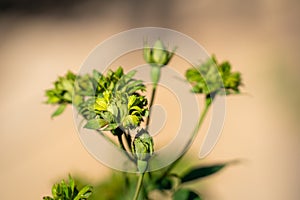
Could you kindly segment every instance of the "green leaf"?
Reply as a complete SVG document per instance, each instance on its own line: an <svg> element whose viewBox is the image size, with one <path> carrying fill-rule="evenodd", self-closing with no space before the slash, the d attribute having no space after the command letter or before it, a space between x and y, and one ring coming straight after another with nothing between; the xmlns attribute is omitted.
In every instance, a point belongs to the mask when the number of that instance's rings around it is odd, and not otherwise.
<svg viewBox="0 0 300 200"><path fill-rule="evenodd" d="M139 124L139 118L137 116L133 115L127 115L124 120L123 122L123 126L126 127L132 126L135 127Z"/></svg>
<svg viewBox="0 0 300 200"><path fill-rule="evenodd" d="M61 104L51 116L52 118L57 116L61 114L62 114L65 109L67 105L68 104Z"/></svg>
<svg viewBox="0 0 300 200"><path fill-rule="evenodd" d="M66 92L63 96L63 99L68 102L72 102L72 94L67 92L67 94Z"/></svg>
<svg viewBox="0 0 300 200"><path fill-rule="evenodd" d="M62 100L58 97L54 95L56 94L52 92L54 91L48 90L47 92L46 90L46 95L48 98L49 99L45 102L49 104L55 104L60 102L58 101Z"/></svg>
<svg viewBox="0 0 300 200"><path fill-rule="evenodd" d="M60 188L59 184L54 184L52 188L52 195L55 199L56 198L58 193L59 193L59 188Z"/></svg>
<svg viewBox="0 0 300 200"><path fill-rule="evenodd" d="M71 175L69 175L69 184L71 191L72 195L74 192L75 186L75 182L73 178L72 179Z"/></svg>
<svg viewBox="0 0 300 200"><path fill-rule="evenodd" d="M123 72L123 68L121 66L119 67L118 68L115 72L115 74L117 77L121 77L124 73Z"/></svg>
<svg viewBox="0 0 300 200"><path fill-rule="evenodd" d="M74 80L69 80L63 79L62 81L62 85L64 89L65 90L71 93L73 92L74 86Z"/></svg>
<svg viewBox="0 0 300 200"><path fill-rule="evenodd" d="M99 118L94 118L96 119L87 120L89 121L85 124L84 128L91 129L99 129L105 126L106 124L107 126L107 121L104 120Z"/></svg>
<svg viewBox="0 0 300 200"><path fill-rule="evenodd" d="M85 200L89 198L91 196L92 192L92 187L90 186L84 186L86 187L82 188L74 199L75 200Z"/></svg>
<svg viewBox="0 0 300 200"><path fill-rule="evenodd" d="M97 98L95 103L94 108L96 110L103 111L107 110L108 105L107 104L106 100L103 98Z"/></svg>
<svg viewBox="0 0 300 200"><path fill-rule="evenodd" d="M131 95L130 97L129 95L128 102L128 109L130 109L130 108L135 102L137 98L135 95Z"/></svg>
<svg viewBox="0 0 300 200"><path fill-rule="evenodd" d="M203 178L211 175L219 171L225 167L227 165L225 164L216 164L218 165L207 166L203 166L195 168L190 171L184 175L182 176L181 181L182 183L196 180L197 179Z"/></svg>
<svg viewBox="0 0 300 200"><path fill-rule="evenodd" d="M108 126L103 129L105 131L110 131L115 129L118 128L119 125L115 123L111 123L107 125Z"/></svg>
<svg viewBox="0 0 300 200"><path fill-rule="evenodd" d="M176 191L173 195L173 200L201 200L202 198L196 193L189 189L180 189Z"/></svg>

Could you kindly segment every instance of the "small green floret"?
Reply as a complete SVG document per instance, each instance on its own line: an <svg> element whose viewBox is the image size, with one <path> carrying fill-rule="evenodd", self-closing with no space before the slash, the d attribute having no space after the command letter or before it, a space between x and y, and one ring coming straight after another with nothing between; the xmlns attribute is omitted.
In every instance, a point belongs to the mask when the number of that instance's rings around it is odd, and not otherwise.
<svg viewBox="0 0 300 200"><path fill-rule="evenodd" d="M185 75L188 82L190 82L192 86L192 91L195 93L202 93L207 95L214 94L222 94L220 95L229 94L233 94L240 93L241 80L241 76L239 72L232 72L230 63L226 61L220 64L218 63L214 56L209 59L204 63L198 66L188 69Z"/></svg>

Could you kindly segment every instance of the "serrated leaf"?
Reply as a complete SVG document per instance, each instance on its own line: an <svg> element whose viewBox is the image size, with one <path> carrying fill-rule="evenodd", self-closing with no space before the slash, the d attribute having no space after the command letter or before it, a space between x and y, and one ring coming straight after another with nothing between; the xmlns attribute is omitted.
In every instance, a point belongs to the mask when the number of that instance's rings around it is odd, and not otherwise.
<svg viewBox="0 0 300 200"><path fill-rule="evenodd" d="M207 166L203 166L195 168L186 173L183 177L182 175L181 182L183 183L196 180L202 178L209 176L216 173L222 169L227 165L225 164L216 164L218 165Z"/></svg>
<svg viewBox="0 0 300 200"><path fill-rule="evenodd" d="M68 104L61 104L51 116L52 118L57 116L61 114L62 114L65 109L67 105Z"/></svg>
<svg viewBox="0 0 300 200"><path fill-rule="evenodd" d="M189 189L183 189L185 188L181 189L180 189L176 191L173 195L173 200L200 200L202 199L198 194L193 191Z"/></svg>

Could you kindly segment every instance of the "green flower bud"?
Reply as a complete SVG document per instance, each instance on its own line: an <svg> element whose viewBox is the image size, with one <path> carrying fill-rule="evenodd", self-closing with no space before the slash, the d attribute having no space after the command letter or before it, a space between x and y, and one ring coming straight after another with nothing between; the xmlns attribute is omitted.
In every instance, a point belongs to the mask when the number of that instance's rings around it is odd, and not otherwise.
<svg viewBox="0 0 300 200"><path fill-rule="evenodd" d="M137 135L134 140L132 144L132 150L135 155L137 159L137 164L139 172L143 173L144 172L145 172L148 166L148 161L151 157L153 154L154 149L153 146L153 140L152 138L146 130L142 129Z"/></svg>
<svg viewBox="0 0 300 200"><path fill-rule="evenodd" d="M146 62L154 66L162 67L163 66L168 64L172 57L174 53L174 50L173 52L169 52L165 47L161 40L157 40L154 45L153 48L150 48L147 44L144 48L144 58Z"/></svg>
<svg viewBox="0 0 300 200"><path fill-rule="evenodd" d="M174 51L170 52L166 49L162 41L161 40L157 40L154 45L153 48L150 48L147 44L144 48L144 60L152 66L151 71L151 77L153 84L154 87L156 87L159 81L160 77L160 68L168 64L174 54Z"/></svg>

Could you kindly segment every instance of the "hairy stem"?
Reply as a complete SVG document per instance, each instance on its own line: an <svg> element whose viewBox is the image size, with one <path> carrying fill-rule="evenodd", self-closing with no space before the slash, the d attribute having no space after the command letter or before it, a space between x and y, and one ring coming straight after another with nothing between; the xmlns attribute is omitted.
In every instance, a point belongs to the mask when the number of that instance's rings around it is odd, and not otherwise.
<svg viewBox="0 0 300 200"><path fill-rule="evenodd" d="M139 176L138 182L136 188L136 189L133 200L137 200L141 189L142 188L142 184L144 175L144 173L140 173Z"/></svg>

